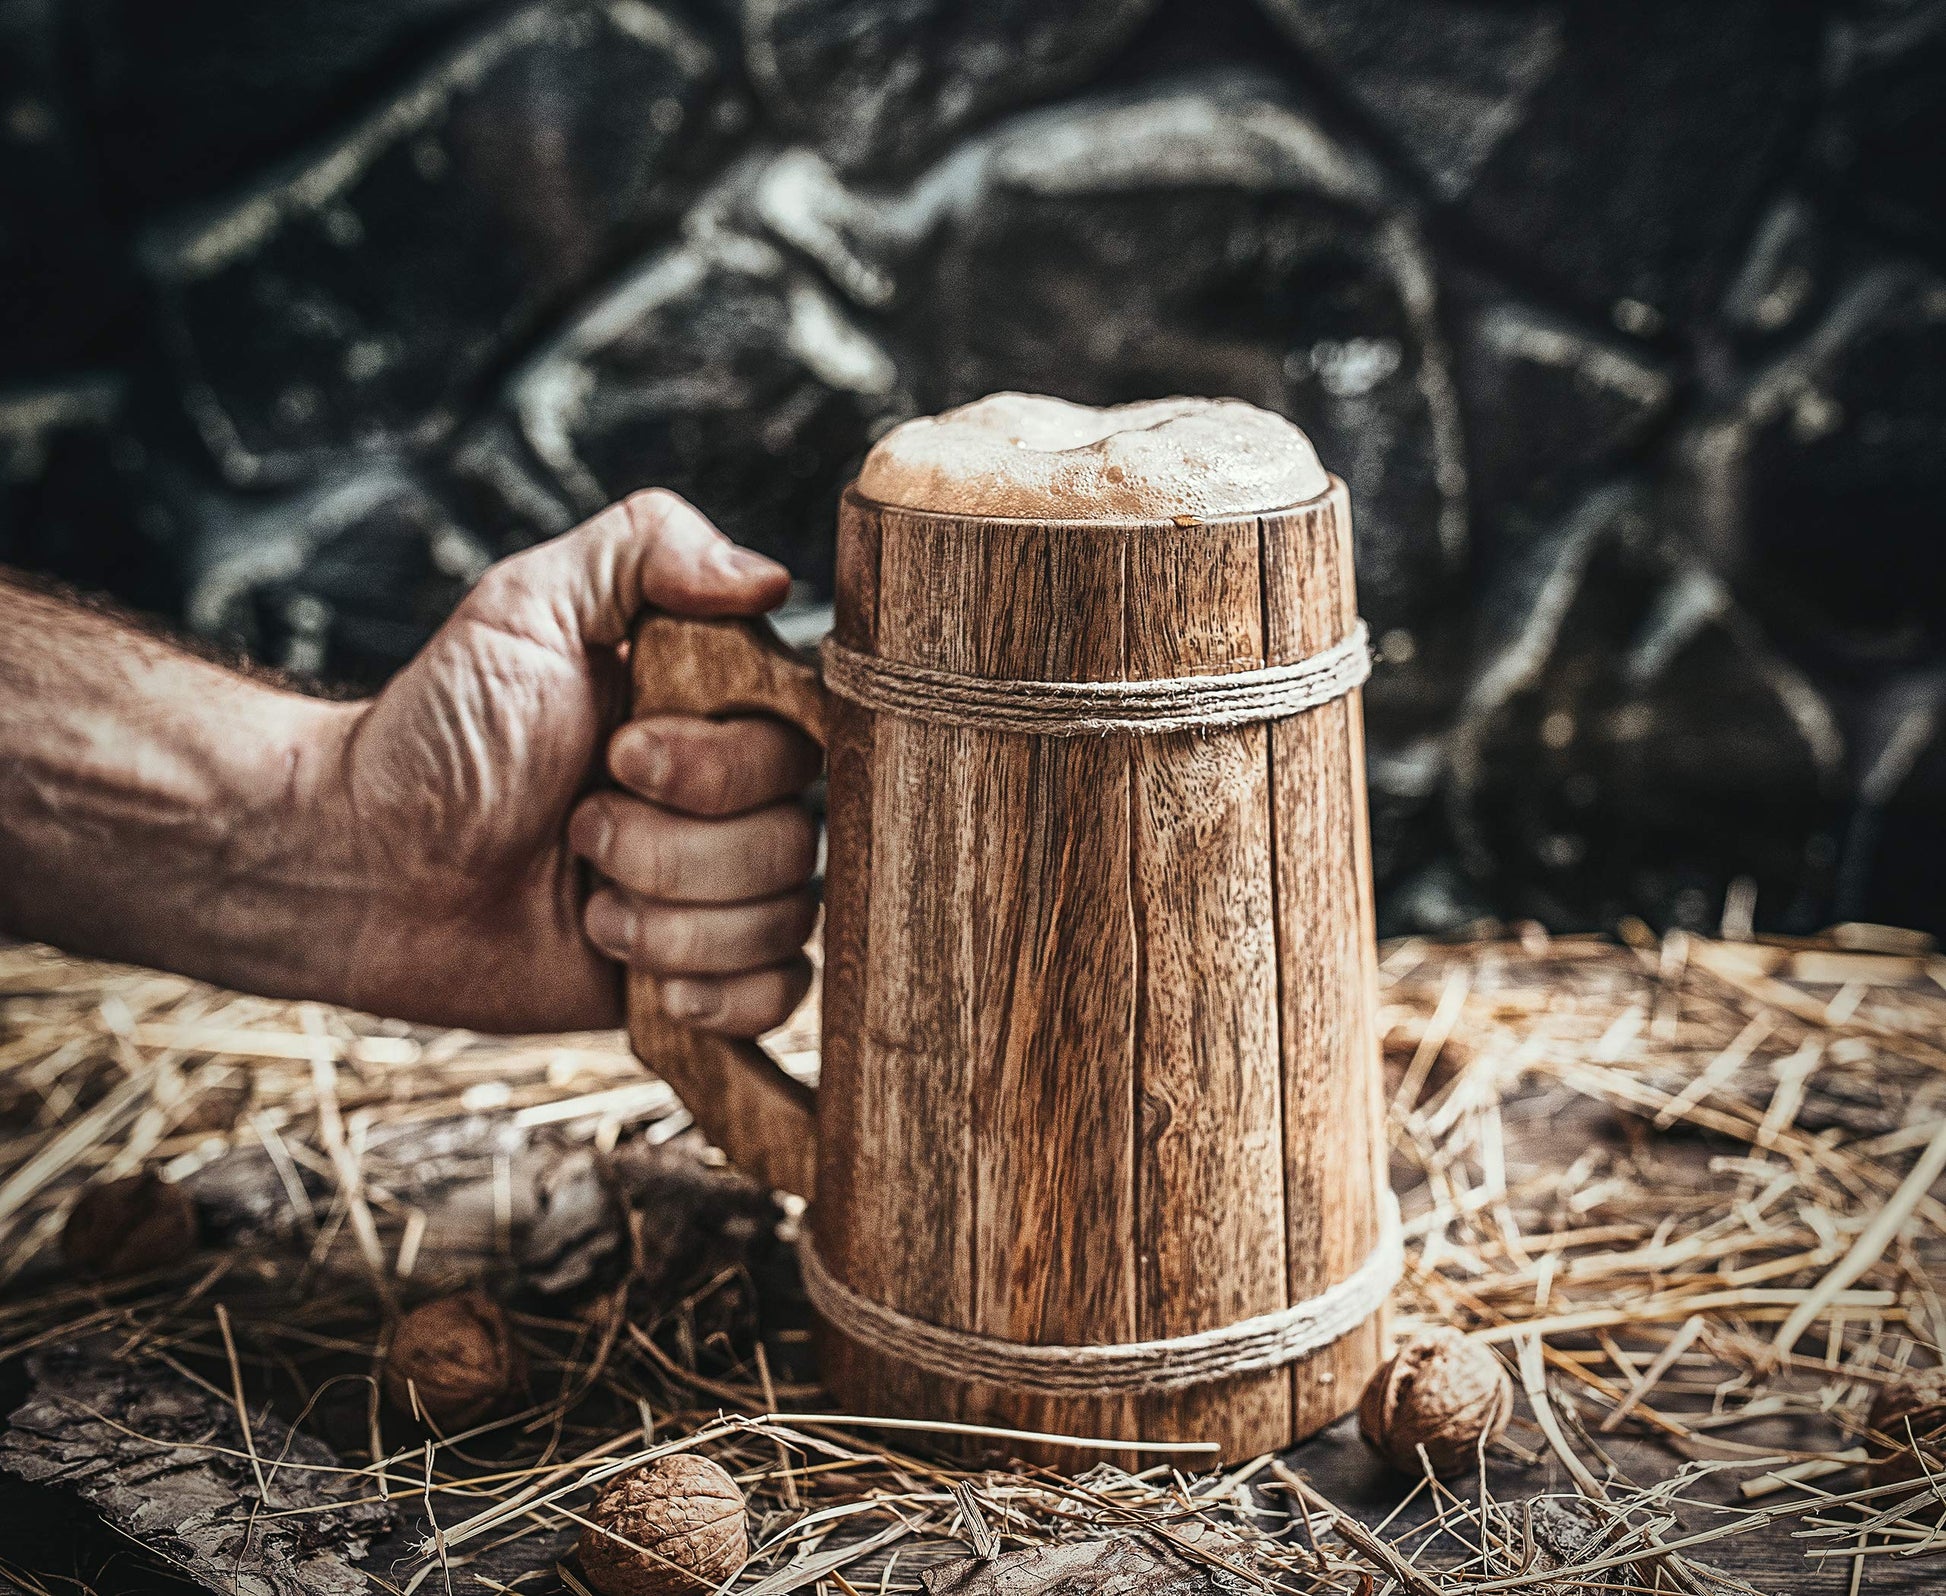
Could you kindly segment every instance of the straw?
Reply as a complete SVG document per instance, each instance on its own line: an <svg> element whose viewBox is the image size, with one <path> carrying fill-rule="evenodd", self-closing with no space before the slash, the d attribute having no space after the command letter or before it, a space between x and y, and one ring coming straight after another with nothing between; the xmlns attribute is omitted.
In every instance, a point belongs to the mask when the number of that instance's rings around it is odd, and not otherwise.
<svg viewBox="0 0 1946 1596"><path fill-rule="evenodd" d="M1806 1564L1939 1558L1946 1544L1946 1483L1871 1484L1862 1467L1886 1454L1865 1419L1875 1390L1939 1359L1946 1252L1946 962L1911 934L1852 927L1816 939L1715 941L1627 927L1625 941L1517 932L1382 949L1383 1029L1397 1034L1389 1132L1409 1246L1394 1328L1444 1322L1517 1350L1530 1413L1476 1479L1405 1491L1395 1516L1367 1523L1282 1462L1240 1460L1218 1473L1195 1446L1090 1466L1104 1439L842 1413L810 1382L804 1314L761 1197L713 1168L681 1103L610 1034L514 1040L422 1030L22 947L0 948L0 1355L96 1339L189 1380L241 1429L230 1460L257 1489L262 1524L336 1510L277 1505L273 1483L308 1473L427 1522L418 1560L387 1575L402 1590L472 1565L485 1589L553 1564L607 1482L673 1450L699 1448L733 1471L749 1496L756 1551L724 1596L910 1596L941 1559L1140 1533L1174 1555L1271 1593L1592 1589L1734 1589L1739 1542L1793 1534ZM509 1298L531 1373L515 1411L433 1437L378 1401L372 1386L393 1307L480 1282ZM58 1257L60 1223L82 1187L144 1161L216 1202L247 1191L257 1217L219 1251L112 1283L73 1280ZM635 1213L559 1285L519 1262L537 1217L529 1177L581 1166L621 1210L633 1167L653 1156L701 1193L694 1267L665 1279L651 1255L673 1216ZM258 1453L258 1415L312 1428L347 1388L357 1444L331 1467ZM1573 1493L1498 1496L1535 1446L1571 1469ZM1605 1526L1565 1557L1546 1537L1551 1508L1587 1497ZM1664 1448L1660 1480L1630 1481L1600 1449L1624 1438L1634 1460ZM815 1060L815 1004L778 1040L796 1070ZM1037 1444L1074 1472L1007 1461ZM1797 1447L1775 1446L1776 1422L1796 1425Z"/></svg>

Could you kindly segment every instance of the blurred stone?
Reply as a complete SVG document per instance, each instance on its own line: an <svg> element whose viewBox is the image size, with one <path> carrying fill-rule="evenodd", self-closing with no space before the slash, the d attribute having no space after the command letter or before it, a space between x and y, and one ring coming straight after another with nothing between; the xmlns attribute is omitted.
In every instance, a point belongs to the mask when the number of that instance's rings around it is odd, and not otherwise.
<svg viewBox="0 0 1946 1596"><path fill-rule="evenodd" d="M104 437L121 409L124 384L113 375L95 374L60 382L0 390L0 560L21 564L31 563L19 555L32 536L30 498L51 473L62 448L77 437Z"/></svg>
<svg viewBox="0 0 1946 1596"><path fill-rule="evenodd" d="M910 168L952 134L986 115L1079 82L1132 35L1157 0L983 0L977 5L930 0L744 0L744 25L748 66L767 104L786 126L803 131L838 164L847 168Z"/></svg>
<svg viewBox="0 0 1946 1596"><path fill-rule="evenodd" d="M1946 152L1946 0L1858 0L1839 9L1831 24L1827 68L1834 90L1811 141L1815 168L1832 203L1896 239L1926 248L1936 259L1946 258L1946 182L1942 182L1942 152Z"/></svg>
<svg viewBox="0 0 1946 1596"><path fill-rule="evenodd" d="M1858 799L1845 834L1834 907L1835 914L1894 925L1935 926L1940 923L1939 905L1946 900L1946 760L1946 666L1935 665L1894 678L1881 689L1858 718L1856 749Z"/></svg>
<svg viewBox="0 0 1946 1596"><path fill-rule="evenodd" d="M337 121L342 107L412 62L424 45L462 19L490 11L493 0L280 0L273 6L249 0L69 0L84 59L97 134L105 159L139 205L150 206L212 192Z"/></svg>
<svg viewBox="0 0 1946 1596"><path fill-rule="evenodd" d="M1691 320L1713 302L1750 217L1809 101L1817 62L1817 12L1809 0L1723 0L1700 9L1684 0L1643 0L1631 5L1577 5L1555 0L1262 0L1267 7L1425 174L1438 197L1459 207L1468 226L1627 331L1651 334L1667 322Z"/></svg>
<svg viewBox="0 0 1946 1596"><path fill-rule="evenodd" d="M1498 146L1518 129L1536 92L1560 66L1568 32L1564 6L1557 4L1496 4L1481 0L1264 0L1264 5L1303 49L1338 76L1357 104L1375 116L1446 200L1460 199Z"/></svg>
<svg viewBox="0 0 1946 1596"><path fill-rule="evenodd" d="M142 463L139 450L124 428L126 384L120 374L96 373L0 392L0 564L36 573L149 611L172 612L177 608L179 573L171 550L142 523L134 480Z"/></svg>
<svg viewBox="0 0 1946 1596"><path fill-rule="evenodd" d="M507 402L524 438L578 515L588 514L635 489L659 485L683 494L737 540L786 561L799 577L829 592L836 497L897 385L890 358L810 275L765 241L704 228L680 246L646 261L569 327L511 382Z"/></svg>
<svg viewBox="0 0 1946 1596"><path fill-rule="evenodd" d="M237 485L293 481L351 450L383 451L430 443L449 432L488 371L548 308L610 264L615 251L676 209L695 158L719 130L715 57L695 35L640 0L588 0L522 8L461 46L300 165L218 210L152 234L146 253L178 358L186 403L225 475Z"/></svg>
<svg viewBox="0 0 1946 1596"><path fill-rule="evenodd" d="M1938 535L1940 505L1946 502L1946 280L1907 261L1884 261L1854 270L1833 292L1828 309L1788 348L1744 375L1678 439L1669 500L1672 509L1792 656L1844 674L1915 667L1946 649L1946 549Z"/></svg>
<svg viewBox="0 0 1946 1596"><path fill-rule="evenodd" d="M1721 313L1722 324L1747 348L1758 347L1801 328L1808 316L1822 308L1828 297L1830 244L1812 206L1798 194L1786 194L1776 201L1758 224L1745 257L1725 293Z"/></svg>
<svg viewBox="0 0 1946 1596"><path fill-rule="evenodd" d="M98 170L90 155L86 127L77 119L66 84L62 8L57 0L0 0L0 383L49 377L66 366L99 361L130 308L129 281L103 207Z"/></svg>
<svg viewBox="0 0 1946 1596"><path fill-rule="evenodd" d="M1674 386L1666 367L1618 340L1599 337L1563 319L1510 300L1496 298L1470 309L1460 319L1456 356L1458 384L1468 423L1469 477L1476 526L1492 525L1498 558L1538 529L1538 519L1563 508L1570 498L1633 451L1668 408Z"/></svg>
<svg viewBox="0 0 1946 1596"><path fill-rule="evenodd" d="M1380 939L1412 935L1455 936L1495 920L1491 904L1480 883L1469 878L1451 856L1442 856L1407 876L1391 881L1379 900L1377 933Z"/></svg>
<svg viewBox="0 0 1946 1596"><path fill-rule="evenodd" d="M496 556L503 556L571 529L579 518L526 445L516 425L504 414L492 413L457 439L442 465L447 497L457 505L467 524Z"/></svg>
<svg viewBox="0 0 1946 1596"><path fill-rule="evenodd" d="M1454 578L1467 557L1466 488L1458 410L1437 318L1432 265L1409 218L1389 207L1383 183L1365 162L1256 81L1227 78L1091 102L1022 118L999 129L977 174L941 168L914 188L951 194L931 243L901 280L897 318L905 365L917 374L919 408L930 411L1003 389L1039 390L1093 405L1177 393L1236 396L1295 418L1353 492L1360 605L1382 647L1366 703L1384 736L1407 737L1438 713L1455 681Z"/></svg>
<svg viewBox="0 0 1946 1596"><path fill-rule="evenodd" d="M1368 716L1366 751L1370 832L1375 882L1387 908L1394 893L1450 850L1439 800L1447 760L1441 728L1402 740L1394 738L1385 725ZM1430 929L1417 922L1410 929Z"/></svg>
<svg viewBox="0 0 1946 1596"><path fill-rule="evenodd" d="M1803 928L1828 903L1845 779L1843 739L1828 703L1804 677L1778 657L1720 580L1654 526L1647 494L1630 484L1596 490L1482 595L1485 645L1451 744L1450 811L1467 866L1477 880L1493 882L1501 905L1554 926L1611 926L1625 913L1659 924L1714 925L1729 881L1742 874L1756 882L1762 923Z"/></svg>
<svg viewBox="0 0 1946 1596"><path fill-rule="evenodd" d="M304 677L369 687L379 684L419 649L489 563L490 555L413 473L396 463L382 462L336 477L309 491L262 503L206 494L194 502L187 603L188 620L196 633Z"/></svg>

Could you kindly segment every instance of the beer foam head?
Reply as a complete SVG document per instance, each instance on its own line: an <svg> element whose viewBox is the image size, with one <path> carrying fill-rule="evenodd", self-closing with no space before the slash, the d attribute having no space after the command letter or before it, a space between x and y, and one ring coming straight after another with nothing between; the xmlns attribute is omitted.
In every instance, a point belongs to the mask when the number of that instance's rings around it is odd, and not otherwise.
<svg viewBox="0 0 1946 1596"><path fill-rule="evenodd" d="M1034 520L1151 520L1187 515L1208 519L1282 509L1322 495L1329 482L1306 435L1289 420L1238 400L1177 397L1097 408L1039 395L999 393L933 417L910 420L892 429L870 451L857 482L860 493L881 504L938 513Z"/></svg>

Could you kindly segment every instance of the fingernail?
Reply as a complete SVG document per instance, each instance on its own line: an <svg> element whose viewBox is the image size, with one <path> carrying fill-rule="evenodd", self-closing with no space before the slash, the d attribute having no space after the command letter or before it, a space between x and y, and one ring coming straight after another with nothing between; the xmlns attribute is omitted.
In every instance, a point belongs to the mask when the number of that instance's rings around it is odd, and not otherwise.
<svg viewBox="0 0 1946 1596"><path fill-rule="evenodd" d="M675 980L662 983L660 991L662 1006L669 1017L680 1020L699 1021L714 1017L720 1006L720 996L714 984Z"/></svg>
<svg viewBox="0 0 1946 1596"><path fill-rule="evenodd" d="M726 541L716 546L715 557L719 567L729 574L740 579L753 580L770 579L786 570L776 561L754 551Z"/></svg>
<svg viewBox="0 0 1946 1596"><path fill-rule="evenodd" d="M616 958L626 958L634 943L635 919L633 911L611 898L598 896L589 902L586 918L586 925L589 936L603 951Z"/></svg>

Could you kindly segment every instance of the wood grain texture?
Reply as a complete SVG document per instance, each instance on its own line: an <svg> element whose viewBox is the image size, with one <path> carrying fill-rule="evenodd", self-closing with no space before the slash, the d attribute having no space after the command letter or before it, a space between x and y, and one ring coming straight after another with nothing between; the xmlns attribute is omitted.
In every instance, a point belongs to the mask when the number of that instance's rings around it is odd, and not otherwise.
<svg viewBox="0 0 1946 1596"><path fill-rule="evenodd" d="M1140 1103L1138 1162L1139 1337L1145 1340L1209 1330L1286 1306L1282 1124L1267 728L1259 724L1210 735L1183 734L1129 739L1133 892L1138 995L1135 1040ZM1259 527L1253 522L1145 531L1130 545L1129 672L1136 678L1255 668L1264 663ZM1289 1375L1275 1371L1143 1398L1140 1429L1145 1433L1215 1438L1233 1458L1283 1446L1291 1433Z"/></svg>
<svg viewBox="0 0 1946 1596"><path fill-rule="evenodd" d="M707 1034L666 1018L652 977L630 974L627 987L628 1030L634 1052L674 1087L706 1135L755 1180L811 1198L815 1194L816 1146L810 1090L782 1071L761 1048L750 1042ZM798 660L762 621L697 621L652 612L638 624L632 645L633 713L714 715L756 711L787 718L822 743L826 734L826 698L815 671Z"/></svg>
<svg viewBox="0 0 1946 1596"><path fill-rule="evenodd" d="M821 1198L811 1217L824 1261L853 1290L935 1323L1041 1344L1130 1341L1216 1328L1314 1294L1356 1268L1375 1239L1380 1159L1368 862L1355 700L1280 722L1202 735L1061 739L986 732L833 706L824 1079L819 1101ZM849 494L841 511L839 634L848 648L995 679L1110 680L1246 668L1311 653L1341 638L1355 617L1342 486L1327 500L1285 514L1188 527L978 521L885 509ZM1286 1444L1352 1406L1377 1352L1377 1324L1293 1370L1142 1398L1045 1398L933 1377L825 1332L826 1378L839 1402L859 1408L1090 1435L1216 1440L1234 1457Z"/></svg>
<svg viewBox="0 0 1946 1596"><path fill-rule="evenodd" d="M1059 1344L1135 1339L1135 1124L1133 927L1128 884L1128 758L1123 739L1039 738L969 732L958 780L968 822L966 904L975 972L962 1042L972 1052L975 1294L972 1328L1007 1339ZM1000 678L1101 681L1125 676L1126 535L1116 528L968 522L950 538L964 585L913 662ZM1127 1398L1057 1399L985 1390L968 1410L1012 1427L1108 1437L1135 1433L1134 1405ZM908 534L903 540L911 581L925 580L923 544Z"/></svg>
<svg viewBox="0 0 1946 1596"><path fill-rule="evenodd" d="M826 1261L852 1290L934 1323L967 1326L972 1316L971 1224L973 1164L970 1121L972 1050L965 1039L965 1013L975 975L963 909L976 863L966 855L971 820L954 799L967 734L848 707L846 724L869 732L869 756L861 782L870 819L864 856L835 839L828 870L836 876L865 875L867 891L840 886L841 901L862 901L862 916L845 934L864 938L856 990L846 990L848 970L827 971L827 990L856 1028L847 1040L854 1085L844 1101L832 1090L824 1118L849 1120L828 1145L846 1147L848 1209L819 1215L819 1237L834 1240ZM894 596L901 557L898 518L849 496L841 510L842 540L874 555L872 579L877 595L873 651L899 653L933 627L934 606ZM827 1332L837 1354L826 1376L843 1397L894 1413L953 1419L962 1410L957 1391L933 1378ZM848 730L837 739L840 759L855 736ZM826 1011L827 1050L836 1023Z"/></svg>
<svg viewBox="0 0 1946 1596"><path fill-rule="evenodd" d="M874 799L874 715L835 697L829 711L821 1074L817 1098L822 1197L808 1215L819 1253L842 1280L857 1281L870 1269L874 1240L857 1230L862 1204L873 1199L857 1187L863 1165L857 1105L867 1090L862 1054L867 986L871 976L871 842ZM836 553L835 634L842 645L867 653L875 651L877 622L878 520L848 502L840 511ZM826 1381L834 1390L871 1390L875 1369L857 1362L843 1337L821 1332L818 1346ZM908 1416L916 1410L909 1404L883 1409ZM910 1385L914 1377L901 1368L892 1375Z"/></svg>
<svg viewBox="0 0 1946 1596"><path fill-rule="evenodd" d="M1372 1027L1377 996L1360 698L1354 695L1270 726L1286 1152L1284 1192L1291 1299L1314 1295L1352 1272L1376 1244L1385 1164L1379 1069ZM1341 482L1315 504L1264 521L1264 595L1267 641L1273 663L1302 658L1341 638L1356 621L1348 499ZM1351 1409L1381 1358L1385 1316L1378 1314L1363 1328L1292 1368L1293 1435L1307 1436Z"/></svg>

